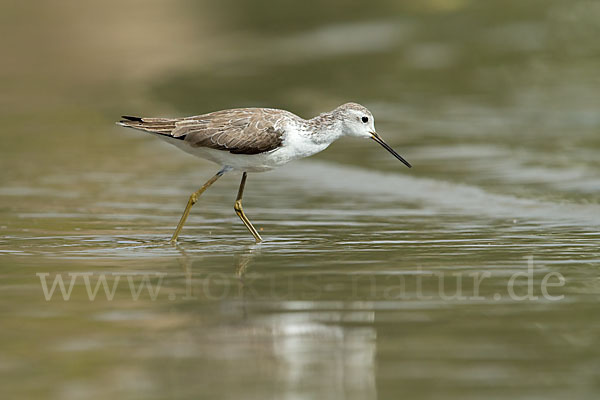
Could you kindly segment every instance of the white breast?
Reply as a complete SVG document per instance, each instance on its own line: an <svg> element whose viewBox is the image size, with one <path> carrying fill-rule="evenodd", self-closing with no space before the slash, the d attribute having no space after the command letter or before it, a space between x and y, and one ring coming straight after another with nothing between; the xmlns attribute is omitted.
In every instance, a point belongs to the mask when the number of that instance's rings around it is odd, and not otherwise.
<svg viewBox="0 0 600 400"><path fill-rule="evenodd" d="M329 142L317 144L311 140L309 132L300 130L297 126L291 124L287 128L284 134L282 146L275 150L269 152L252 155L240 154L233 154L227 151L213 149L200 147L192 147L184 141L163 136L164 135L156 135L160 138L188 153L214 162L222 166L228 166L236 170L252 172L261 172L270 170L281 166L291 161L302 158L308 157L321 151L328 147Z"/></svg>

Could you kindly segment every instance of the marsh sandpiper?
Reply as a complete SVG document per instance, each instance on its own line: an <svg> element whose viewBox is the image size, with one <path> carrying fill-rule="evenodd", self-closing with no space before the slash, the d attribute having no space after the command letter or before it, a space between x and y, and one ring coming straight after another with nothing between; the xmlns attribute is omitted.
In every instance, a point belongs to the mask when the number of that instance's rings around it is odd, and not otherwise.
<svg viewBox="0 0 600 400"><path fill-rule="evenodd" d="M171 243L175 243L192 207L203 192L225 173L232 170L242 172L242 177L234 207L235 212L258 243L263 240L244 212L242 206L242 197L248 172L261 172L271 170L293 160L310 156L323 150L336 140L343 136L350 136L373 139L398 159L410 168L410 164L396 152L376 133L372 113L366 108L356 103L346 103L329 112L323 113L311 119L306 120L288 111L268 108L244 108L223 110L201 115L182 118L147 118L124 115L118 125L151 133L191 154L215 162L222 168L198 190L191 195L183 214L171 239Z"/></svg>

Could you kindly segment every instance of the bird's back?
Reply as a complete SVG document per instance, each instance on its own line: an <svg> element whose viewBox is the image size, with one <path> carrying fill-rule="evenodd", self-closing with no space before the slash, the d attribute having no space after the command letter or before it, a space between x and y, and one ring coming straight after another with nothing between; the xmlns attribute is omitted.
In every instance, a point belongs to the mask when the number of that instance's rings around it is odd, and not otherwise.
<svg viewBox="0 0 600 400"><path fill-rule="evenodd" d="M119 125L148 132L172 139L182 140L188 145L195 148L202 147L218 150L227 151L234 154L259 154L277 149L282 144L286 128L291 121L296 122L304 121L299 117L287 111L267 108L241 108L218 111L201 115L182 118L150 118L130 116L124 116Z"/></svg>

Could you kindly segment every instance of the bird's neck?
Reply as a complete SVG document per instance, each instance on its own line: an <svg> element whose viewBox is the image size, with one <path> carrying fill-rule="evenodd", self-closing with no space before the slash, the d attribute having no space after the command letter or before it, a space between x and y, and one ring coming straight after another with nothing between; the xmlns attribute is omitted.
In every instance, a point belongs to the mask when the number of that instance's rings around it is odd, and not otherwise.
<svg viewBox="0 0 600 400"><path fill-rule="evenodd" d="M334 112L329 112L318 115L318 116L306 121L306 127L312 141L316 144L329 144L343 136L343 128L341 119L337 118Z"/></svg>

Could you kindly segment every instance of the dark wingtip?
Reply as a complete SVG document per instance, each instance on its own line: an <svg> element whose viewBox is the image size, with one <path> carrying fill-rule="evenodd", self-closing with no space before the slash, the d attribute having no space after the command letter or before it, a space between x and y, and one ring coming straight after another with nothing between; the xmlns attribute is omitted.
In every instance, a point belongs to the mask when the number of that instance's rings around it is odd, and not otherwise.
<svg viewBox="0 0 600 400"><path fill-rule="evenodd" d="M120 117L128 121L143 122L143 119L141 117L131 116L127 116L123 115L125 116Z"/></svg>

